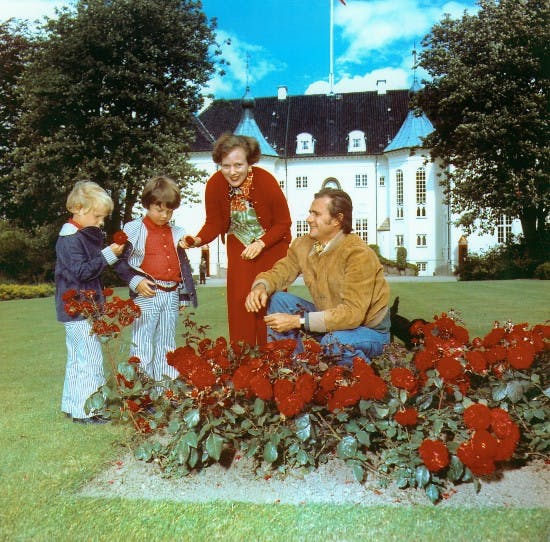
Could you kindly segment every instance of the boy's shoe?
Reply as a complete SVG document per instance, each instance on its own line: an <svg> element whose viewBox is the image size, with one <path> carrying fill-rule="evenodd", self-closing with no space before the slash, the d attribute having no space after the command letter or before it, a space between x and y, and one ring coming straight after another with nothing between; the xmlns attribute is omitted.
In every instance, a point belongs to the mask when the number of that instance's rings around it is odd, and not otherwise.
<svg viewBox="0 0 550 542"><path fill-rule="evenodd" d="M73 422L81 424L102 424L109 423L110 421L111 420L100 415L90 417L86 418L73 418Z"/></svg>

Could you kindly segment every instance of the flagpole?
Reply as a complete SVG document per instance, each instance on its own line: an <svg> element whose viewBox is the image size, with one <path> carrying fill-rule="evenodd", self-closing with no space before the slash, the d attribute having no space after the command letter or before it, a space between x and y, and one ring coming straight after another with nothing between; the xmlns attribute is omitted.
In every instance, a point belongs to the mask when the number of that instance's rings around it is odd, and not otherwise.
<svg viewBox="0 0 550 542"><path fill-rule="evenodd" d="M334 12L334 0L329 0L330 6L330 27L329 50L330 48L329 60L330 64L329 69L329 94L333 95L334 91L334 69L333 46L333 34Z"/></svg>

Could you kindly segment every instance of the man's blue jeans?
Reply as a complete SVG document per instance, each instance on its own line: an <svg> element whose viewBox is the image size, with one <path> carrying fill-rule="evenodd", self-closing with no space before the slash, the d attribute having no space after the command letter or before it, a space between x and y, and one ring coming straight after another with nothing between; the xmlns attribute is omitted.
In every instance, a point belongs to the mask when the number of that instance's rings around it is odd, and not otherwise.
<svg viewBox="0 0 550 542"><path fill-rule="evenodd" d="M379 331L362 326L352 329L320 333L308 332L312 337L319 341L324 355L333 359L340 365L352 366L353 358L357 356L370 363L370 357L375 357L382 354L384 345L389 343L390 337L389 332ZM278 313L301 314L308 312L316 312L317 310L314 304L295 295L285 292L276 292L270 298L267 309L267 314ZM294 353L300 353L304 351L301 335L296 328L285 333L280 333L268 328L268 341L273 341L291 338L298 342Z"/></svg>

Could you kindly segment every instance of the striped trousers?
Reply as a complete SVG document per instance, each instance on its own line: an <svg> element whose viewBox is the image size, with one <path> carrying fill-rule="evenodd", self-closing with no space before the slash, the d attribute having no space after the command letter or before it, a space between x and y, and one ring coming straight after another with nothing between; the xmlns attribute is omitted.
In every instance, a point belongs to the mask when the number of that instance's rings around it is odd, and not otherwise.
<svg viewBox="0 0 550 542"><path fill-rule="evenodd" d="M178 291L168 292L157 290L155 296L148 298L138 295L134 300L141 310L141 316L134 321L132 331L132 342L131 355L140 358L140 368L143 372L156 381L162 381L164 374L174 380L178 375L177 370L167 364L166 353L175 350L176 346L175 335L179 309L179 298Z"/></svg>
<svg viewBox="0 0 550 542"><path fill-rule="evenodd" d="M65 323L67 355L67 359L61 406L61 410L75 418L84 418L94 415L94 413L85 414L84 405L89 396L105 383L103 361L101 345L96 335L91 335L91 324L86 320Z"/></svg>

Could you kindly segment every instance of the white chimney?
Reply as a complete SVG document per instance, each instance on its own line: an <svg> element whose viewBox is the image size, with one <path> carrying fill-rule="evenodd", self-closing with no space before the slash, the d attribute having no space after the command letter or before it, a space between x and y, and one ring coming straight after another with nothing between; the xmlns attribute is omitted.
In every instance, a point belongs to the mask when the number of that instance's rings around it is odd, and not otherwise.
<svg viewBox="0 0 550 542"><path fill-rule="evenodd" d="M383 95L386 94L386 80L384 79L379 79L376 84L377 86L377 92L379 95Z"/></svg>
<svg viewBox="0 0 550 542"><path fill-rule="evenodd" d="M278 88L278 92L277 94L278 100L286 100L288 95L287 88L286 86L279 86Z"/></svg>

